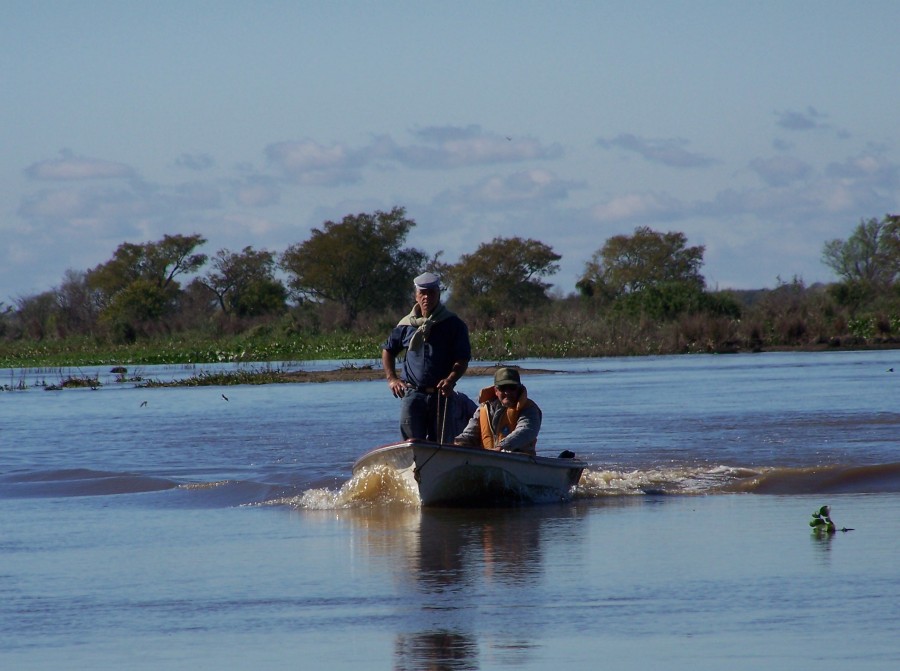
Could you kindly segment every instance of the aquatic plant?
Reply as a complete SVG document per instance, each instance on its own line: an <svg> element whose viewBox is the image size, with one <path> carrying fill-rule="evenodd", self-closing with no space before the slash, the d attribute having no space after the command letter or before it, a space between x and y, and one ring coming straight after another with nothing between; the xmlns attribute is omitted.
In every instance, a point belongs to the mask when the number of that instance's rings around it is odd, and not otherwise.
<svg viewBox="0 0 900 671"><path fill-rule="evenodd" d="M836 533L836 526L830 517L830 506L824 505L812 514L812 518L808 524L812 527L815 534L820 535L826 534L829 535ZM854 530L843 526L839 531L846 532Z"/></svg>
<svg viewBox="0 0 900 671"><path fill-rule="evenodd" d="M836 529L835 525L830 517L830 507L826 505L813 513L809 524L815 532L831 534L835 533Z"/></svg>
<svg viewBox="0 0 900 671"><path fill-rule="evenodd" d="M98 376L94 375L93 377L88 375L72 376L71 375L61 380L58 386L61 388L75 388L88 387L95 390L102 386Z"/></svg>

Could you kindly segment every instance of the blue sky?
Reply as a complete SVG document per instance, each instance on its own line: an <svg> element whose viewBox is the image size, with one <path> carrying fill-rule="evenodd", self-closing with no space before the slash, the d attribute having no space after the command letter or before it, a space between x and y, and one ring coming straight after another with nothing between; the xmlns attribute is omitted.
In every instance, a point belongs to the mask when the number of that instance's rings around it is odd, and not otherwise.
<svg viewBox="0 0 900 671"><path fill-rule="evenodd" d="M407 242L451 263L497 236L536 237L562 255L561 270L552 280L562 294L570 293L590 256L612 235L631 233L638 226L685 233L690 245L706 245L703 273L710 288L762 288L799 277L809 284L835 279L819 260L825 240L848 237L861 219L900 211L900 40L900 2L468 2L70 1L6 0L0 30L1 132L0 173L0 303L58 287L67 269L86 270L110 259L119 243L157 241L165 234L203 234L207 254L251 246L278 252L308 238L310 229L351 214L403 206L417 223Z"/></svg>

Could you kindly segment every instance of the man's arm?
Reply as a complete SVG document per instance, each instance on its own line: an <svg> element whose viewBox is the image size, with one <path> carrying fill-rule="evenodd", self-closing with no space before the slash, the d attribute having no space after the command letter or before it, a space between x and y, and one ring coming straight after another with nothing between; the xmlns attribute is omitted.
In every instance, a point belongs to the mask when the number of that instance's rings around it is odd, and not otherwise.
<svg viewBox="0 0 900 671"><path fill-rule="evenodd" d="M389 349L382 349L382 364L387 380L389 386L393 395L398 398L403 398L407 385L397 376L395 368L396 362L396 357Z"/></svg>
<svg viewBox="0 0 900 671"><path fill-rule="evenodd" d="M481 411L480 405L475 411L462 433L455 437L453 441L454 445L472 446L481 447L480 413Z"/></svg>
<svg viewBox="0 0 900 671"><path fill-rule="evenodd" d="M442 395L446 396L452 393L455 386L458 381L465 373L468 367L468 359L464 360L459 360L453 363L451 370L448 376L438 382L436 388Z"/></svg>
<svg viewBox="0 0 900 671"><path fill-rule="evenodd" d="M508 451L524 451L531 451L531 445L537 438L542 422L542 413L539 407L533 403L528 403L519 416L514 430L500 442L499 448Z"/></svg>

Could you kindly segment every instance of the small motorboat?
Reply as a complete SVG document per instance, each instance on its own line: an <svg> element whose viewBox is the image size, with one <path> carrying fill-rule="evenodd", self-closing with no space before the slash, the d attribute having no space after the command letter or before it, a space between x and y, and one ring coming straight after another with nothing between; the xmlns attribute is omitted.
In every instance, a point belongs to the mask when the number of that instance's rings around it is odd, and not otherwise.
<svg viewBox="0 0 900 671"><path fill-rule="evenodd" d="M388 466L400 472L401 477L410 478L416 483L422 506L485 505L568 501L586 465L570 452L564 452L557 458L413 440L379 447L365 454L353 466L354 476L376 466Z"/></svg>

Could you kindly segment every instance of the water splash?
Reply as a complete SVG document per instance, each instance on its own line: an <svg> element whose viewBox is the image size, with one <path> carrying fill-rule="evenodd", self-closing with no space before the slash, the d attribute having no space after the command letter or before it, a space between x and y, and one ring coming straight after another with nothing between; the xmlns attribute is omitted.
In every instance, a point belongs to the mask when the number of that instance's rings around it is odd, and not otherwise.
<svg viewBox="0 0 900 671"><path fill-rule="evenodd" d="M724 466L700 467L678 466L680 467L639 469L628 471L585 469L576 490L576 497L583 499L597 498L609 496L621 496L655 494L705 494L721 491L733 483L758 474L748 469Z"/></svg>
<svg viewBox="0 0 900 671"><path fill-rule="evenodd" d="M413 478L411 469L396 469L382 464L362 468L336 491L326 488L308 489L298 496L271 502L290 506L298 509L325 510L395 504L416 507L420 504L417 486Z"/></svg>

